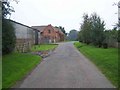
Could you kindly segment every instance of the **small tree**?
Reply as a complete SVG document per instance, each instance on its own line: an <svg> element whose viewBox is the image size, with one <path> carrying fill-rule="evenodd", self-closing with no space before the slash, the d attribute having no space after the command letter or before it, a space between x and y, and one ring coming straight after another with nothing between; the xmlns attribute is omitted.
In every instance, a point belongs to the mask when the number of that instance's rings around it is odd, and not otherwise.
<svg viewBox="0 0 120 90"><path fill-rule="evenodd" d="M96 46L97 46L101 47L104 40L104 35L105 25L104 21L102 21L100 17L95 13L91 15L92 29L92 43Z"/></svg>
<svg viewBox="0 0 120 90"><path fill-rule="evenodd" d="M13 51L15 47L15 43L16 39L13 25L11 24L9 20L5 19L8 17L6 16L11 14L11 12L15 11L11 8L10 3L8 0L5 1L3 1L2 4L2 54L7 54Z"/></svg>
<svg viewBox="0 0 120 90"><path fill-rule="evenodd" d="M84 40L82 31L83 30L79 31L78 36L78 41L80 42L84 42Z"/></svg>
<svg viewBox="0 0 120 90"><path fill-rule="evenodd" d="M120 44L120 30L118 30L118 38L117 39Z"/></svg>
<svg viewBox="0 0 120 90"><path fill-rule="evenodd" d="M105 24L104 21L102 21L100 17L95 13L93 13L90 18L88 15L89 14L84 14L83 17L83 23L81 24L81 28L79 34L79 41L83 41L83 42L88 44L91 43L95 45L96 46L97 46L101 47L104 39L104 32L105 26L104 28Z"/></svg>
<svg viewBox="0 0 120 90"><path fill-rule="evenodd" d="M88 44L91 43L91 33L92 35L91 26L91 22L89 17L88 14L84 14L83 17L83 24L82 22L79 34L79 39L82 39L79 41L83 40L81 41Z"/></svg>
<svg viewBox="0 0 120 90"><path fill-rule="evenodd" d="M16 37L15 36L14 28L10 22L8 21L10 20L5 20L4 18L2 25L2 53L5 54L12 52L14 50Z"/></svg>
<svg viewBox="0 0 120 90"><path fill-rule="evenodd" d="M78 31L74 29L70 31L68 35L68 40L76 41L78 37Z"/></svg>
<svg viewBox="0 0 120 90"><path fill-rule="evenodd" d="M61 29L62 33L63 32L66 36L67 34L64 27L60 26L59 27L55 26L57 28Z"/></svg>

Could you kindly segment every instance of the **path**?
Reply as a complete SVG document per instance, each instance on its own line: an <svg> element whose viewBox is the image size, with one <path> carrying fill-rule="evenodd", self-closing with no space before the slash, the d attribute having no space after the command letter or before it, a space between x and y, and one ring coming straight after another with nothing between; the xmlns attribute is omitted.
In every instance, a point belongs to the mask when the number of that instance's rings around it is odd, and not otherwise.
<svg viewBox="0 0 120 90"><path fill-rule="evenodd" d="M21 83L19 87L22 88L112 88L114 87L105 77L96 67L93 63L92 63L80 53L79 52L73 45L71 42L65 42L67 43L63 43L59 44L59 45L53 53L53 54L43 60L33 71L23 82L24 83Z"/></svg>

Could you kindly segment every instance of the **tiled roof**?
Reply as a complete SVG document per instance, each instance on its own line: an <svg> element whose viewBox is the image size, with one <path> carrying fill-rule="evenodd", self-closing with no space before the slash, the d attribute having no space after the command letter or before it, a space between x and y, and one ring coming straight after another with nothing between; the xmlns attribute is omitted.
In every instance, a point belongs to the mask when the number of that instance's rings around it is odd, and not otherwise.
<svg viewBox="0 0 120 90"><path fill-rule="evenodd" d="M45 25L47 26L32 26L32 28L39 30L40 32L44 32L42 31L48 26L50 25ZM61 32L59 33L64 34L61 30L61 29L54 27L50 24L52 27L56 32Z"/></svg>
<svg viewBox="0 0 120 90"><path fill-rule="evenodd" d="M54 30L58 31L62 34L64 34L61 30L61 29L54 27Z"/></svg>
<svg viewBox="0 0 120 90"><path fill-rule="evenodd" d="M48 26L32 26L32 28L34 28L40 31L41 32Z"/></svg>

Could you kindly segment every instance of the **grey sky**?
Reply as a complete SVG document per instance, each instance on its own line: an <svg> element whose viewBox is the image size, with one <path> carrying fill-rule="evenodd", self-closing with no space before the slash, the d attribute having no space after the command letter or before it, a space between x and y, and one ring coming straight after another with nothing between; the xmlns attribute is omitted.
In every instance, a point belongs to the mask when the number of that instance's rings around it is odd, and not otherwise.
<svg viewBox="0 0 120 90"><path fill-rule="evenodd" d="M11 19L29 26L44 25L52 24L54 26L62 26L66 28L64 29L68 32L72 29L74 29L79 30L80 26L80 24L82 21L83 12L84 13L88 13L89 15L94 12L95 12L104 20L106 24L106 28L109 29L113 28L113 26L118 20L118 15L116 14L118 9L117 6L113 6L111 5L115 2L117 2L120 0L18 0L21 1L17 4L14 2L11 3L11 4L15 9L15 13L12 13L11 18Z"/></svg>

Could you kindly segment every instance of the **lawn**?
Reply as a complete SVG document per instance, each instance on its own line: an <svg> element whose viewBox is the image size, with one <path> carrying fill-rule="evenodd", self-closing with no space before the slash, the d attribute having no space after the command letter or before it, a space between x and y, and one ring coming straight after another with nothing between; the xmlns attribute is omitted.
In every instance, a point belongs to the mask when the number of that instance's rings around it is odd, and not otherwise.
<svg viewBox="0 0 120 90"><path fill-rule="evenodd" d="M5 55L3 56L2 61L2 87L4 88L8 88L12 86L19 80L20 80L29 72L38 64L40 63L41 59L41 57L36 55L21 53L10 53L12 54Z"/></svg>
<svg viewBox="0 0 120 90"><path fill-rule="evenodd" d="M34 51L41 51L50 50L55 48L59 45L55 44L41 44L39 45L34 45L31 50Z"/></svg>
<svg viewBox="0 0 120 90"><path fill-rule="evenodd" d="M82 43L76 42L74 43L75 47L77 47L79 51L80 51L94 63L95 63L102 72L117 88L118 86L118 49L116 48L109 48L107 49L99 48L89 45L84 44Z"/></svg>
<svg viewBox="0 0 120 90"><path fill-rule="evenodd" d="M2 59L2 71L3 69L2 74L2 87L5 88L9 88L14 85L15 85L15 83L19 80L20 80L29 72L38 64L39 64L42 58L39 56L26 53L14 53L16 52L9 54L8 55L4 55ZM43 44L41 45L34 45L31 50L34 51L41 51L50 50L55 48L59 45L55 44Z"/></svg>

